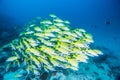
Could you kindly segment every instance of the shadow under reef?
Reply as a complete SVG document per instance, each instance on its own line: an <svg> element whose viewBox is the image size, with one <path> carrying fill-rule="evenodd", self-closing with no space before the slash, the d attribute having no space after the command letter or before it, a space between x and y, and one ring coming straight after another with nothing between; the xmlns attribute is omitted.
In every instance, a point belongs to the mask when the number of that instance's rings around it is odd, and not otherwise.
<svg viewBox="0 0 120 80"><path fill-rule="evenodd" d="M0 14L0 47L8 43L14 39L17 38L20 33L22 29L22 27L15 23L15 21L10 17L6 15Z"/></svg>

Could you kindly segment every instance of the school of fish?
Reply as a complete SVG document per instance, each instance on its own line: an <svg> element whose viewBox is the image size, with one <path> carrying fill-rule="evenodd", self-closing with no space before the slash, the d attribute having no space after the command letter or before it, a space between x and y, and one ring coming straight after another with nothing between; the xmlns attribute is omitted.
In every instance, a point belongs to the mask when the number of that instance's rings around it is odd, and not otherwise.
<svg viewBox="0 0 120 80"><path fill-rule="evenodd" d="M20 34L18 38L14 40L10 43L10 46L12 50L12 54L6 61L7 65L8 63L6 70L8 70L11 66L15 66L24 68L27 72L28 74L32 73L35 74L39 74L40 72L40 70L50 71L54 71L56 67L61 67L65 69L69 68L75 70L79 69L78 68L78 63L81 62L87 62L88 57L93 57L103 53L100 50L96 49L91 49L89 45L94 42L93 41L91 34L87 33L84 29L76 28L78 29L73 29L70 27L70 23L69 21L60 19L60 18L53 14L50 14L50 19L43 19L36 22L40 22L37 24L31 23L25 26L25 27L24 31Z"/></svg>

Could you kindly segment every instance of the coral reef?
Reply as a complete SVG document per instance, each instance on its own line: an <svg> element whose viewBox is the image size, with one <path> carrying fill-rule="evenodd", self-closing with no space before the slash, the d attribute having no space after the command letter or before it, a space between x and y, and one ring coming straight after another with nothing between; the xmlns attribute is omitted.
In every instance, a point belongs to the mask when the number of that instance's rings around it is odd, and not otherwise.
<svg viewBox="0 0 120 80"><path fill-rule="evenodd" d="M22 69L18 69L17 71L13 72L12 71L5 74L4 76L4 80L25 80L24 76L22 75L26 72Z"/></svg>
<svg viewBox="0 0 120 80"><path fill-rule="evenodd" d="M4 14L1 12L0 15L0 47L6 44L7 44L14 39L18 37L19 33L23 30L22 29L22 26L18 26L20 25L16 24L16 22L13 18L9 16ZM21 27L20 29L19 27L20 27Z"/></svg>
<svg viewBox="0 0 120 80"><path fill-rule="evenodd" d="M51 80L115 80L115 79L112 73L111 74L110 66L109 68L108 64L103 63L99 64L93 62L95 61L91 61L87 64L88 63L80 63L79 68L79 70L78 71L74 71L68 70L69 72L66 76L65 71L60 71L62 72L59 71L55 74L57 75L52 75L50 79Z"/></svg>
<svg viewBox="0 0 120 80"><path fill-rule="evenodd" d="M7 71L13 67L23 68L27 73L28 76L32 78L32 76L36 77L36 76L41 74L43 70L44 71L48 72L51 71L55 71L56 69L56 67L60 67L64 69L65 69L69 68L74 70L78 70L78 63L81 62L87 62L88 57L93 57L103 53L101 51L97 49L91 49L89 45L94 42L93 41L92 36L83 29L73 29L70 27L70 23L69 21L60 19L60 18L53 14L50 14L50 19L43 19L34 23L29 22L29 24L26 24L24 31L20 34L18 38L14 40L10 43L7 45L11 48L12 52L11 56L6 60L6 65L7 63L6 70Z"/></svg>

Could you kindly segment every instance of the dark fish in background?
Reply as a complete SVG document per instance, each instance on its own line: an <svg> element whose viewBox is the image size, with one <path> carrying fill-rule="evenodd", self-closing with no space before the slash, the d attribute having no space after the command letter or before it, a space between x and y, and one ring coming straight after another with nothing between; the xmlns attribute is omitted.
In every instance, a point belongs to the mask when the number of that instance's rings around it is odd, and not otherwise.
<svg viewBox="0 0 120 80"><path fill-rule="evenodd" d="M108 18L105 22L106 25L110 25L111 23L109 19Z"/></svg>

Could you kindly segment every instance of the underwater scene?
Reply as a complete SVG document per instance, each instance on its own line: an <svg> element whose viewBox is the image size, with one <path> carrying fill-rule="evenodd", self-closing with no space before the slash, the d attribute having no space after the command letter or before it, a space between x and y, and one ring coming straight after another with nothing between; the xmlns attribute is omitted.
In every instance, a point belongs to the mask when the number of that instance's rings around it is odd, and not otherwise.
<svg viewBox="0 0 120 80"><path fill-rule="evenodd" d="M0 0L0 80L120 80L120 0Z"/></svg>

